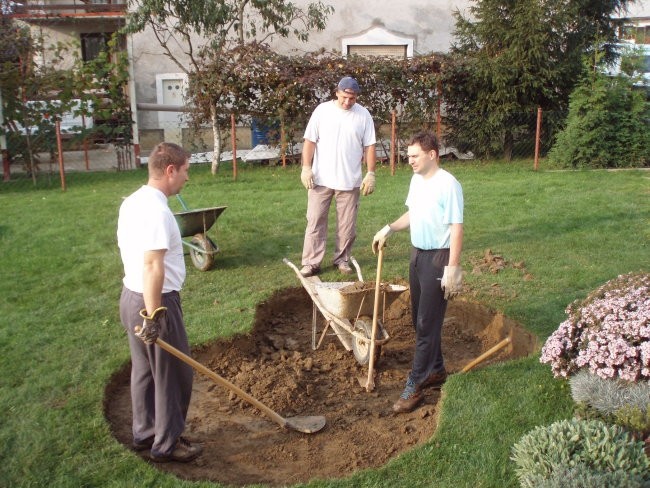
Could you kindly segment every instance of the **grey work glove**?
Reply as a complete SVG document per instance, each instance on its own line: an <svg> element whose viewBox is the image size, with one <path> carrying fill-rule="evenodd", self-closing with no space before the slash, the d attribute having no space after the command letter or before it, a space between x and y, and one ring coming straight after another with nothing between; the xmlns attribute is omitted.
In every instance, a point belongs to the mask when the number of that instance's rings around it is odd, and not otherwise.
<svg viewBox="0 0 650 488"><path fill-rule="evenodd" d="M314 186L313 177L313 172L311 167L307 166L302 166L301 177L301 181L304 187L309 190L310 188L311 190Z"/></svg>
<svg viewBox="0 0 650 488"><path fill-rule="evenodd" d="M365 177L362 182L361 187L361 193L364 197L374 192L375 186L375 175L374 171L368 171Z"/></svg>
<svg viewBox="0 0 650 488"><path fill-rule="evenodd" d="M454 298L462 291L462 270L461 266L445 266L442 279L441 280L441 287L444 292L444 298L447 300Z"/></svg>
<svg viewBox="0 0 650 488"><path fill-rule="evenodd" d="M390 225L386 225L374 236L372 244L372 248L373 254L377 254L380 249L384 247L389 236L395 232L390 228Z"/></svg>
<svg viewBox="0 0 650 488"><path fill-rule="evenodd" d="M135 335L141 339L146 344L151 344L155 343L159 335L160 329L160 323L165 319L167 308L161 306L154 310L154 312L148 317L146 309L140 310L139 314L143 319L142 326L135 326Z"/></svg>

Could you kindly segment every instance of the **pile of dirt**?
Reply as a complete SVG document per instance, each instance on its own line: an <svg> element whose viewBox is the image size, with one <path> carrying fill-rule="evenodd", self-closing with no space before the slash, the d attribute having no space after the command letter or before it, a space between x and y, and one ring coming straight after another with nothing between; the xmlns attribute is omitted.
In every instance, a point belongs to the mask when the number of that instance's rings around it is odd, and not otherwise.
<svg viewBox="0 0 650 488"><path fill-rule="evenodd" d="M497 274L508 267L522 271L522 279L525 281L529 281L533 280L533 276L526 268L524 261L509 262L502 256L498 254L494 254L492 250L488 248L485 250L481 259L472 259L472 274L480 274L488 272L492 274Z"/></svg>
<svg viewBox="0 0 650 488"><path fill-rule="evenodd" d="M414 332L411 322L408 290L398 296L386 310L383 322L392 339L383 346L377 365L376 387L370 394L359 385L358 379L367 377L367 366L360 366L334 335L327 335L319 349L312 350L312 302L303 287L281 290L258 307L254 326L250 334L208 344L193 351L193 357L255 397L284 417L322 415L327 418L327 425L320 433L309 435L282 429L257 410L204 377L196 373L186 431L187 437L204 445L204 455L187 465L172 463L155 465L184 479L216 481L237 486L256 483L283 486L319 478L342 478L358 470L380 466L401 453L430 439L435 430L440 391L427 390L424 404L410 414L395 416L390 408L401 392L412 361ZM508 335L512 337L512 343L480 366L528 354L536 348L535 338L512 321L477 304L458 300L450 302L443 332L443 350L448 371L455 372ZM115 437L127 446L131 443L131 409L129 389L130 364L126 366L112 378L106 390L105 412ZM319 313L318 337L325 322Z"/></svg>

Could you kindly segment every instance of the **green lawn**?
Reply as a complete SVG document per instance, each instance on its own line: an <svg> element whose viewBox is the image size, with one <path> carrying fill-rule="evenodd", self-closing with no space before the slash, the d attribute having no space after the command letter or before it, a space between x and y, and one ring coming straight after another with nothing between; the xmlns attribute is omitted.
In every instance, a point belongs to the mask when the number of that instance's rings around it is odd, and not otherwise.
<svg viewBox="0 0 650 488"><path fill-rule="evenodd" d="M121 284L121 265L115 239L117 211L122 199L147 180L144 170L117 174L68 174L68 192L61 192L55 179L43 189L12 182L0 184L0 441L0 487L145 486L211 486L215 484L182 482L144 462L113 439L103 416L103 390L112 373L129 360L128 346L118 317L117 305ZM533 171L531 162L511 164L454 163L445 165L463 184L466 206L463 263L468 272L487 247L510 261L523 261L534 279L524 282L519 271L511 268L498 275L467 273L466 281L474 297L492 308L501 310L544 339L563 321L565 305L619 274L650 269L650 171ZM222 250L214 270L202 274L188 262L188 279L182 296L191 343L196 344L250 329L256 304L279 288L298 285L295 274L282 263L283 256L299 263L305 220L306 194L299 181L299 168L241 166L236 182L225 165L215 179L206 166L194 166L183 195L192 208L228 205L212 232ZM452 377L447 384L439 428L430 442L395 459L384 468L361 472L346 480L310 483L310 487L375 487L390 486L493 487L518 486L509 459L511 445L532 427L572 415L568 388L532 357ZM369 248L374 233L403 212L411 169L401 167L393 177L386 167L378 169L376 194L362 199L355 255L366 275L373 276L376 262ZM385 254L384 278L406 277L409 241L405 233L392 236ZM333 281L339 277L329 269L323 279Z"/></svg>

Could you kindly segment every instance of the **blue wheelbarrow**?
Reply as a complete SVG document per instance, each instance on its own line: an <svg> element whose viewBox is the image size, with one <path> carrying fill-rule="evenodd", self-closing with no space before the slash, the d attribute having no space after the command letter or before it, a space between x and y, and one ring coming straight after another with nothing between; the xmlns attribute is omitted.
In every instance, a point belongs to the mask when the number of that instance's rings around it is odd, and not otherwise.
<svg viewBox="0 0 650 488"><path fill-rule="evenodd" d="M174 214L183 240L183 245L189 248L190 257L194 266L201 271L207 271L213 267L216 253L219 252L219 248L214 240L207 235L207 231L212 227L214 223L227 207L223 206L190 210L185 202L180 195L176 195L184 210Z"/></svg>

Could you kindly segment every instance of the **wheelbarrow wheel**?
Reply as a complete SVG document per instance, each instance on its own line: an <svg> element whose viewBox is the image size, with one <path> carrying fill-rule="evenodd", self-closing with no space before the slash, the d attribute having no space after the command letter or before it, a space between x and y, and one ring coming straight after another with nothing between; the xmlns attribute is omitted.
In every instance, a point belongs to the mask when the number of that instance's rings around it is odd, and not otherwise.
<svg viewBox="0 0 650 488"><path fill-rule="evenodd" d="M216 247L208 237L205 234L199 233L192 237L191 242L194 245L202 249L201 252L191 247L189 251L192 262L197 269L204 271L211 269L214 264L214 252L216 251Z"/></svg>
<svg viewBox="0 0 650 488"><path fill-rule="evenodd" d="M366 340L353 336L352 346L354 357L360 365L367 365L370 359L370 340L372 332L372 319L369 317L361 317L355 321L354 330L365 336ZM381 351L381 345L375 345L375 364L378 362ZM380 338L380 332L378 328L375 339Z"/></svg>

